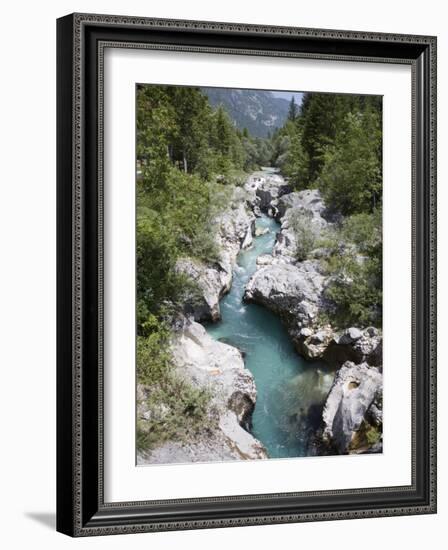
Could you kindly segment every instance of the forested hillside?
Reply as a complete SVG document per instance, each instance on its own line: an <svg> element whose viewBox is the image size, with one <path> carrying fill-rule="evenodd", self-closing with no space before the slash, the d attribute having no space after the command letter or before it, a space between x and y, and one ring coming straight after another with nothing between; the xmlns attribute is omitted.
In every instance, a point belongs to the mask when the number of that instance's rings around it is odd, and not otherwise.
<svg viewBox="0 0 448 550"><path fill-rule="evenodd" d="M252 136L260 138L267 138L278 128L282 127L287 118L288 112L288 100L276 97L269 91L255 90L214 88L201 88L202 92L207 96L212 106L216 108L221 105L227 112L233 121L236 127L242 131L245 127Z"/></svg>
<svg viewBox="0 0 448 550"><path fill-rule="evenodd" d="M138 205L137 218L138 326L141 333L149 314L157 314L161 304L177 303L185 285L173 269L176 259L183 254L211 261L216 257L212 220L217 211L225 207L226 195L225 184L243 184L244 174L270 162L270 151L264 140L251 137L248 132L236 130L224 108L212 109L206 97L197 88L142 85L137 90L137 201Z"/></svg>
<svg viewBox="0 0 448 550"><path fill-rule="evenodd" d="M382 169L382 101L380 96L366 96L314 93L306 93L300 108L273 137L272 142L273 152L272 163L280 168L297 190L317 187L322 193L328 205L344 214L373 211L381 199Z"/></svg>
<svg viewBox="0 0 448 550"><path fill-rule="evenodd" d="M249 458L266 458L265 448L247 432L256 397L252 375L244 370L244 362L239 350L209 338L200 322L219 322L221 298L232 290L232 276L240 250L258 250L253 241L270 228L255 227L256 218L271 219L278 229L272 236L270 253L253 260L254 280L235 292L244 291L247 299L273 309L287 326L297 351L306 358L324 357L326 348L348 329L363 342L364 349L379 348L382 311L382 163L381 98L306 92L301 105L283 100L284 118L267 118L278 128L268 137L256 137L248 126L238 128L222 101L213 104L201 88L141 85L137 87L137 229L137 354L138 402L137 447L148 460L175 461L169 445L177 442L176 460L185 461L183 442L187 441L194 460L207 461L216 451L218 459L240 457L242 448ZM254 107L252 91L235 91L250 113ZM245 316L247 304L231 311L233 323ZM244 388L244 401L230 399L236 388ZM222 433L223 418L232 418L228 433ZM356 353L350 346L336 344L342 353ZM150 453L159 448L160 458ZM297 359L290 357L293 370ZM215 367L210 371L211 356ZM272 293L267 283L275 286Z"/></svg>
<svg viewBox="0 0 448 550"><path fill-rule="evenodd" d="M327 273L333 276L332 281L327 290L327 296L335 304L333 321L337 324L358 323L381 325L382 281L382 98L378 96L366 96L314 93L305 93L300 110L291 110L287 122L272 138L272 164L279 167L295 190L314 188L319 190L328 208L341 218L338 231L319 243L331 252L326 261ZM306 227L299 224L297 229L300 240L305 240Z"/></svg>

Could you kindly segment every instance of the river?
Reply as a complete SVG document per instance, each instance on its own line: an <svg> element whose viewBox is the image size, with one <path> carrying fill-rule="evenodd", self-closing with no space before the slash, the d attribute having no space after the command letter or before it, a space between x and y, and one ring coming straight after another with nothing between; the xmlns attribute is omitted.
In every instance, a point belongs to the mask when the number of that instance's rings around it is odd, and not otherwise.
<svg viewBox="0 0 448 550"><path fill-rule="evenodd" d="M268 228L268 233L254 238L253 246L240 252L234 269L232 289L220 302L222 318L219 323L207 325L207 332L214 338L238 347L244 354L245 365L254 376L258 394L252 420L251 433L265 445L270 458L300 457L308 455L307 442L309 432L315 429L321 418L320 413L323 402L331 386L333 376L322 363L309 363L296 353L286 330L278 317L265 308L256 304L244 304L242 300L246 284L256 269L256 257L262 254L271 253L279 227L278 222L264 215L255 222L258 229Z"/></svg>

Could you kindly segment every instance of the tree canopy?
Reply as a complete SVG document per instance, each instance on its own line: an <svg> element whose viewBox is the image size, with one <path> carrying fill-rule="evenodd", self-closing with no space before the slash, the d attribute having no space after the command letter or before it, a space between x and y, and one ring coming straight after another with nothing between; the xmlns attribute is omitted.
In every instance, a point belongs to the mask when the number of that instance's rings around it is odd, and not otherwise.
<svg viewBox="0 0 448 550"><path fill-rule="evenodd" d="M213 220L220 208L225 207L226 194L219 189L221 184L244 182L243 174L270 163L272 152L269 140L251 137L247 130L239 131L221 105L214 109L199 88L174 86L138 85L137 92L137 267L138 328L143 334L149 315L160 315L161 304L165 313L182 301L182 292L186 289L190 292L189 283L175 269L176 260L184 254L202 261L215 261L217 253L214 235Z"/></svg>
<svg viewBox="0 0 448 550"><path fill-rule="evenodd" d="M281 129L276 132L272 139L272 163L279 166L295 189L318 188L322 193L328 205L344 214L374 210L381 200L382 162L382 103L380 97L321 93L305 93L298 116L289 119Z"/></svg>

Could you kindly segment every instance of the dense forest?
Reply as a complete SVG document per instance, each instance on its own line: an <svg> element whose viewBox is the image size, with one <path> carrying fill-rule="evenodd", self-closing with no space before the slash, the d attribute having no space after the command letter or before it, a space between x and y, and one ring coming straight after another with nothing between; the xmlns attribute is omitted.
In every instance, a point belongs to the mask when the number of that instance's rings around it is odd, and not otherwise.
<svg viewBox="0 0 448 550"><path fill-rule="evenodd" d="M215 220L218 213L228 207L233 186L243 186L249 173L263 166L274 166L279 168L294 191L317 187L329 209L334 211L337 230L315 239L310 227L299 220L294 228L301 245L297 252L302 262L312 250L323 246L328 252L323 264L332 281L326 290L327 297L334 307L327 320L335 327L381 325L382 283L382 242L381 217L382 195L382 105L380 97L306 93L299 107L292 98L286 123L266 138L252 137L247 129L238 130L221 104L213 107L200 88L142 85L137 90L137 341L139 379L148 385L157 386L163 397L154 392L153 399L170 403L176 437L200 421L206 396L181 381L170 369L169 342L171 327L186 298L198 291L194 282L176 269L176 261L184 255L205 263L218 261ZM164 422L165 433L157 433L156 423L150 436L157 440L172 437ZM182 422L187 409L189 418Z"/></svg>
<svg viewBox="0 0 448 550"><path fill-rule="evenodd" d="M217 212L225 207L228 199L227 186L244 184L245 174L270 163L271 149L268 141L261 138L252 138L247 131L238 131L223 108L212 109L206 97L195 87L139 86L137 93L137 213L138 333L144 335L150 315L159 315L161 308L175 307L188 284L174 269L176 259L185 254L205 261L216 260L213 230L213 219Z"/></svg>
<svg viewBox="0 0 448 550"><path fill-rule="evenodd" d="M212 109L204 94L197 88L142 85L137 90L138 223L138 331L143 334L150 318L182 301L182 294L189 285L173 268L178 257L188 255L207 261L216 259L213 231L213 218L220 209L225 208L227 198L226 185L242 185L246 174L266 164L279 167L295 191L315 187L320 190L328 207L344 216L339 242L326 243L335 249L328 263L328 269L348 273L353 282L347 285L345 276L328 291L329 297L335 301L339 315L347 321L360 316L363 322L378 322L381 312L381 201L382 169L381 98L377 96L361 96L317 93L306 93L299 108L292 99L287 122L268 139L252 138L247 130L237 130L222 106ZM362 265L352 256L338 257L338 247L341 242L354 245L366 256ZM378 306L372 310L372 302Z"/></svg>
<svg viewBox="0 0 448 550"><path fill-rule="evenodd" d="M382 133L381 129L382 103L381 97L314 93L306 93L300 109L291 101L289 116L285 125L277 131L271 140L272 154L271 160L272 164L279 167L296 190L308 188L318 188L329 206L344 215L374 211L381 201L382 171Z"/></svg>
<svg viewBox="0 0 448 550"><path fill-rule="evenodd" d="M198 291L194 282L176 269L176 261L184 255L206 263L217 259L215 216L229 205L229 187L244 184L246 173L270 162L270 150L265 139L251 137L248 132L237 130L222 106L213 110L204 94L197 88L141 85L137 90L137 365L139 382L154 388L149 398L156 405L161 402L167 403L171 412L162 425L155 421L148 430L138 430L138 447L149 447L153 441L160 442L174 436L180 439L189 433L203 417L207 396L177 376L172 367L169 345L172 325L185 300Z"/></svg>

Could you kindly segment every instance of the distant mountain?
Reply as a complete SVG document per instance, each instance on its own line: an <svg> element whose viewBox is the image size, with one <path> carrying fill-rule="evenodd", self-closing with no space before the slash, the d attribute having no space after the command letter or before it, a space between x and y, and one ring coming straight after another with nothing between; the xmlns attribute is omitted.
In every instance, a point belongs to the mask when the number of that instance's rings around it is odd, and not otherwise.
<svg viewBox="0 0 448 550"><path fill-rule="evenodd" d="M287 118L289 105L289 101L285 99L276 97L269 91L214 88L201 88L202 92L208 97L211 105L215 107L222 105L236 125L241 131L246 127L251 135L257 137L265 137L276 128L282 127Z"/></svg>

